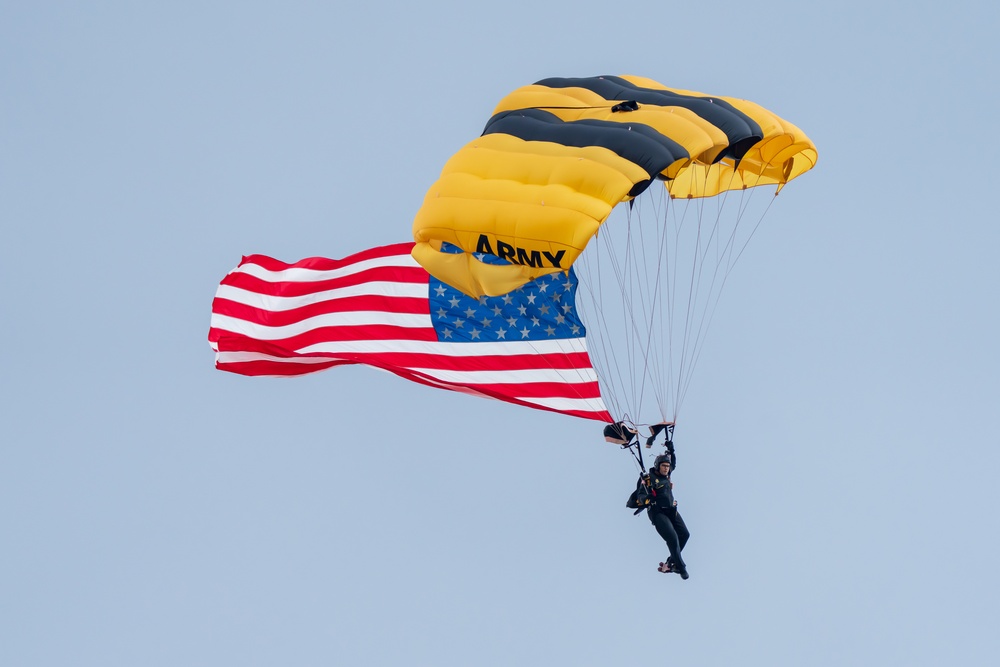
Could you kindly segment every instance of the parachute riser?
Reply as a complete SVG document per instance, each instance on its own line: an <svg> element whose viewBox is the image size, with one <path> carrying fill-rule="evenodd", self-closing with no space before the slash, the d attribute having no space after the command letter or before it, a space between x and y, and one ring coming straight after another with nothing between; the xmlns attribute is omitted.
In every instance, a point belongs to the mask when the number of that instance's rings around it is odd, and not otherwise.
<svg viewBox="0 0 1000 667"><path fill-rule="evenodd" d="M639 444L638 439L625 445L622 445L622 449L627 449L634 457L639 467L640 472L644 472L646 468L645 467L642 449Z"/></svg>

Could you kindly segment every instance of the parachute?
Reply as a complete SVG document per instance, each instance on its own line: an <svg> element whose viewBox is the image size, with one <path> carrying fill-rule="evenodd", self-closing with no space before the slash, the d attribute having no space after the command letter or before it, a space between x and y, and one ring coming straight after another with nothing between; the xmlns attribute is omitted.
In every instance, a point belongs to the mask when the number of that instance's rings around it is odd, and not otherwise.
<svg viewBox="0 0 1000 667"><path fill-rule="evenodd" d="M675 421L726 278L770 204L758 213L751 194L761 186L772 186L775 193L816 164L817 148L799 128L753 102L666 87L650 79L636 76L602 76L587 78L549 78L516 90L499 101L481 136L460 149L446 164L415 217L413 257L434 277L472 297L504 295L542 276L576 269L584 297L578 305L587 328L587 345L600 379L601 393L616 421L652 424ZM649 188L658 179L665 188ZM749 227L740 221L757 218Z"/></svg>

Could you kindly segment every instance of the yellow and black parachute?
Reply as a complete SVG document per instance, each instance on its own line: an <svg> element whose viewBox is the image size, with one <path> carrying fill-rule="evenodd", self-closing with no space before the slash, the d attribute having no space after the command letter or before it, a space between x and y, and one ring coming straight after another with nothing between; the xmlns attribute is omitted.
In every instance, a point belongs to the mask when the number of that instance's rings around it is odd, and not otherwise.
<svg viewBox="0 0 1000 667"><path fill-rule="evenodd" d="M761 185L782 186L816 164L816 148L800 129L752 102L669 88L649 79L632 76L607 76L587 78L550 78L516 90L499 102L481 137L467 144L447 162L438 181L430 188L414 222L414 257L433 275L473 296L504 294L538 276L570 267L617 204L634 198L656 180L663 180L670 195L679 198L711 197L726 191ZM483 252L509 260L509 266L479 263L473 254ZM468 254L441 252L442 241Z"/></svg>
<svg viewBox="0 0 1000 667"><path fill-rule="evenodd" d="M758 186L774 186L775 192L816 164L817 148L799 128L751 101L668 88L646 77L603 76L587 78L550 78L516 90L501 100L480 137L462 147L446 164L439 179L429 189L414 222L414 258L432 275L471 296L505 294L540 276L575 268L583 286L592 288L587 342L601 377L602 391L615 417L638 423L637 413L645 399L655 394L660 412L648 424L675 417L724 282L749 237L738 235L737 224L749 215L749 194ZM610 257L598 265L598 251L583 252L599 234ZM610 275L614 280L613 297L598 285ZM606 222L619 203L625 220ZM623 233L619 240L605 230L613 228ZM649 188L658 179L665 188Z"/></svg>

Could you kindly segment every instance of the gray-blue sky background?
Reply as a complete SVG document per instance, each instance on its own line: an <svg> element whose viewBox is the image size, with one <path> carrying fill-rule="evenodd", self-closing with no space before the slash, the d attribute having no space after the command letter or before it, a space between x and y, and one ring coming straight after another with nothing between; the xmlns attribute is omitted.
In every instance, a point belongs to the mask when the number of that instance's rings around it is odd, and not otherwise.
<svg viewBox="0 0 1000 667"><path fill-rule="evenodd" d="M0 663L7 665L606 665L646 659L684 665L992 664L998 651L997 488L998 327L995 186L998 9L986 2L708 3L531 2L345 6L328 3L41 3L0 5L0 395ZM367 368L345 368L293 380L239 377L215 371L206 338L211 298L220 279L246 254L340 257L379 244L409 240L412 216L447 158L481 130L498 98L541 77L641 74L673 86L755 100L803 128L819 147L819 165L782 192L727 285L678 426L676 492L691 532L688 582L654 572L666 551L646 520L622 508L636 473L629 457L602 442L597 424L422 387Z"/></svg>

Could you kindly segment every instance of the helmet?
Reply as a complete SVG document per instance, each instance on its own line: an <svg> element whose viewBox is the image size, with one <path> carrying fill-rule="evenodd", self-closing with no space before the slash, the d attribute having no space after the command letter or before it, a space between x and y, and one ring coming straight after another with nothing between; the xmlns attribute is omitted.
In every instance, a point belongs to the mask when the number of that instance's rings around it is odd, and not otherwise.
<svg viewBox="0 0 1000 667"><path fill-rule="evenodd" d="M654 460L653 468L658 470L661 464L666 463L672 466L672 457L667 453L663 453L665 454L658 455Z"/></svg>

